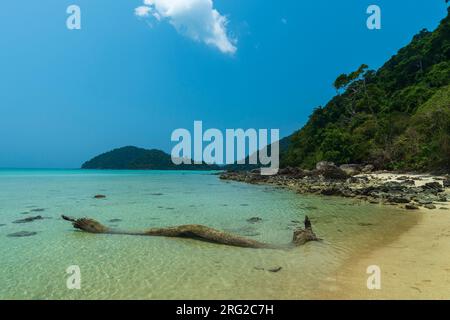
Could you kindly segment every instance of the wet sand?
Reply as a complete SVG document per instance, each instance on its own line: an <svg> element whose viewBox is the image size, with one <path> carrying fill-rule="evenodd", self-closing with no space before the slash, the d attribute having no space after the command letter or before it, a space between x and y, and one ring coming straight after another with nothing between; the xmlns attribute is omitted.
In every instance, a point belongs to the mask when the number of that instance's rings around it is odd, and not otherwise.
<svg viewBox="0 0 450 320"><path fill-rule="evenodd" d="M314 298L327 299L450 299L450 206L446 204L437 204L437 209L433 210L422 208L420 210L421 216L416 225L407 230L399 230L399 235L397 239L374 249L353 256L341 267L335 275L324 280ZM381 271L381 289L368 290L367 285L367 280L370 275L366 271L370 265L379 266Z"/></svg>

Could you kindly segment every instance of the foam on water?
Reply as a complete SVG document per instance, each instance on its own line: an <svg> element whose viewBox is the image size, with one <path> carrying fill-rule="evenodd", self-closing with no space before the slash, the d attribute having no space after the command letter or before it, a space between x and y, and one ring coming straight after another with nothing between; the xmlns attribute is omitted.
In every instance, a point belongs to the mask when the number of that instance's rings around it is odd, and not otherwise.
<svg viewBox="0 0 450 320"><path fill-rule="evenodd" d="M409 227L415 223L417 214L351 200L328 197L305 196L267 186L257 186L219 180L218 176L204 172L123 171L44 170L0 170L0 299L261 299L297 299L306 298L351 255L392 239L398 229ZM87 234L75 231L69 223L60 219L61 213L77 217L89 216L105 224L122 229L137 229L195 223L209 226L243 235L261 241L279 244L290 242L296 221L302 221L306 213L311 218L315 232L325 240L290 250L263 250L236 248L185 239ZM81 290L69 290L66 286L66 268L71 265L78 265L81 270ZM38 214L49 219L14 225L12 221ZM6 235L20 231L35 231L35 236L15 238ZM260 217L263 221L255 223L246 222L250 217ZM266 269L282 266L282 271L273 274ZM96 194L105 194L107 199L93 199ZM122 221L109 222L114 218Z"/></svg>

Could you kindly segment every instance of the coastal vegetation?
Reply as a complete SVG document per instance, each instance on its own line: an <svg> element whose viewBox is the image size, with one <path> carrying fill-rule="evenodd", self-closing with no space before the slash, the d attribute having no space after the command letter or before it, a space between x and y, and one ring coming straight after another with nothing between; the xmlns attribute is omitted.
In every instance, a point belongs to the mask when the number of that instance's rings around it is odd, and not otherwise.
<svg viewBox="0 0 450 320"><path fill-rule="evenodd" d="M218 170L218 166L203 164L185 164L175 165L172 160L170 155L160 150L155 149L149 150L132 146L128 146L126 147L118 148L95 157L82 165L82 169L105 169L128 170Z"/></svg>
<svg viewBox="0 0 450 320"><path fill-rule="evenodd" d="M337 94L323 107L316 108L305 126L291 136L289 145L282 155L281 163L283 167L290 166L312 169L318 161L331 161L338 164L351 163L370 163L379 169L402 170L427 170L448 171L450 167L450 15L448 15L432 33L424 29L415 36L410 43L389 60L378 70L371 70L364 63L356 71L338 76L334 84Z"/></svg>

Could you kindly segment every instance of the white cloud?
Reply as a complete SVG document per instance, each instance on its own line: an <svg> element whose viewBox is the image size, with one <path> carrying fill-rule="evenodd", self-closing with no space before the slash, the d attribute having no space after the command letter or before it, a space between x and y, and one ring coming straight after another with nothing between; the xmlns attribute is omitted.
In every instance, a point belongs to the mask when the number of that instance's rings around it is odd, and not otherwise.
<svg viewBox="0 0 450 320"><path fill-rule="evenodd" d="M146 6L140 6L136 8L135 9L135 15L139 17L148 17L151 10L151 8Z"/></svg>
<svg viewBox="0 0 450 320"><path fill-rule="evenodd" d="M223 53L233 54L237 51L236 40L229 36L227 30L227 25L228 21L226 17L221 15L213 6L213 0L144 0L144 5L135 9L135 14L140 17L147 17L151 14L157 21L167 20L179 33L199 42L216 47Z"/></svg>

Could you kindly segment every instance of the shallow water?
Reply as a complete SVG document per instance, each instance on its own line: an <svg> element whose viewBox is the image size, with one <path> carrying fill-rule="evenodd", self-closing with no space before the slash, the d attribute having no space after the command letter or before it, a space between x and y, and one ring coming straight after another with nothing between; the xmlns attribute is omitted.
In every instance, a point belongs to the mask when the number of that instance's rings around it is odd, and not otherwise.
<svg viewBox="0 0 450 320"><path fill-rule="evenodd" d="M389 207L367 204L349 199L298 195L289 191L266 186L258 186L223 181L209 172L47 170L46 170L0 170L0 299L297 299L308 298L321 281L325 281L352 255L369 250L392 239L403 228L408 228L416 222L417 214ZM61 214L79 217L88 216L120 229L137 229L195 223L202 224L247 236L256 240L278 244L289 243L297 220L301 222L306 214L311 218L315 232L325 240L289 250L269 250L236 248L185 239L85 234L74 230L69 223L59 218ZM81 272L81 290L69 290L65 284L69 275L65 270L72 265L79 265ZM14 225L14 220L40 215L47 219ZM19 231L38 232L34 236L18 238L6 236ZM261 217L263 221L253 224L245 221L252 217ZM275 267L282 267L281 271L274 273L266 270ZM93 199L96 194L106 194L106 199ZM122 221L107 222L114 218Z"/></svg>

